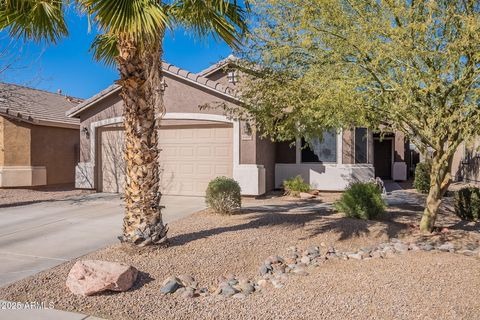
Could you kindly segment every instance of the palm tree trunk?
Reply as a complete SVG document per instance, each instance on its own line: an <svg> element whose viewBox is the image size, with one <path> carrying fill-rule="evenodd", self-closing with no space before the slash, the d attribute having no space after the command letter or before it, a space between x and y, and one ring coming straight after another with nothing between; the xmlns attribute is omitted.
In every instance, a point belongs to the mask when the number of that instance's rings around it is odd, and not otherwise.
<svg viewBox="0 0 480 320"><path fill-rule="evenodd" d="M161 42L155 47L140 51L134 40L120 39L118 43L119 53L117 60L121 77L118 82L122 87L121 94L124 104L126 179L125 184L125 214L123 222L123 235L119 238L125 242L129 242L141 246L166 242L167 226L163 224L160 204L161 194L159 190L160 178L158 160L159 151L158 144L158 133L159 123L163 110L161 58L162 52Z"/></svg>

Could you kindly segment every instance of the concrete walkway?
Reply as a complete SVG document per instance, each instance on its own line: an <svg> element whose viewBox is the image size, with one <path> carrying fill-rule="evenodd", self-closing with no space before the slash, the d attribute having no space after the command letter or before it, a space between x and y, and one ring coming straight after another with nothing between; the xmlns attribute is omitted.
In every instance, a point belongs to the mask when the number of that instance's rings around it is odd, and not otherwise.
<svg viewBox="0 0 480 320"><path fill-rule="evenodd" d="M117 237L121 232L123 211L122 202L118 195L108 194L91 194L91 195L59 201L46 202L23 206L4 208L0 209L0 287L60 264L108 245L118 242ZM164 219L167 223L186 216L205 207L203 197L163 196L161 204L165 206L164 212Z"/></svg>
<svg viewBox="0 0 480 320"><path fill-rule="evenodd" d="M424 205L424 196L404 190L399 184L393 181L385 181L385 188L387 192L386 200L388 205L392 206L399 205Z"/></svg>

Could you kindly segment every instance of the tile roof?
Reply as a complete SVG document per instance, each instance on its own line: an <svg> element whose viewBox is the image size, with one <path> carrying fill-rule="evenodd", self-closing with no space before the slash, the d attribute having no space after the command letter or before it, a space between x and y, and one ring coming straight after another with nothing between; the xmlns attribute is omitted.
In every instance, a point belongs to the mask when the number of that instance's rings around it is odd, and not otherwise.
<svg viewBox="0 0 480 320"><path fill-rule="evenodd" d="M228 98L238 101L239 99L236 91L231 88L224 86L217 82L206 78L200 75L180 68L166 62L162 62L162 69L164 73L187 81L203 87L220 94ZM81 103L69 110L66 114L71 117L72 117L89 107L94 103L106 97L107 96L120 90L120 85L113 84L90 98L85 100Z"/></svg>
<svg viewBox="0 0 480 320"><path fill-rule="evenodd" d="M162 64L162 68L164 72L179 76L205 86L221 93L227 95L232 98L238 99L236 91L217 82L206 78L197 73L193 73L177 67L169 63L163 62Z"/></svg>
<svg viewBox="0 0 480 320"><path fill-rule="evenodd" d="M65 112L80 103L81 99L66 96L59 94L12 84L0 82L0 115L5 115L26 121L45 125L60 126L75 126L79 125L79 120L70 118L66 116Z"/></svg>

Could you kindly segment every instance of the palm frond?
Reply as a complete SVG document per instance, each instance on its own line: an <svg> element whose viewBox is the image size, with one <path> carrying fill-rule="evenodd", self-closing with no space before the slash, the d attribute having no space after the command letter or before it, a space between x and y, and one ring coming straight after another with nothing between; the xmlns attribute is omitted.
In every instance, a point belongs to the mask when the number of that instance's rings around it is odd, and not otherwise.
<svg viewBox="0 0 480 320"><path fill-rule="evenodd" d="M211 35L216 38L222 39L229 45L235 48L239 47L243 37L248 30L246 22L246 16L249 10L248 1L245 1L245 7L243 7L235 0L179 0L168 6L168 13L174 21L193 33L196 36L201 37Z"/></svg>
<svg viewBox="0 0 480 320"><path fill-rule="evenodd" d="M31 39L37 42L46 41L55 43L60 39L68 35L68 31L64 14L65 4L60 0L0 0L0 30L6 30L11 37L20 38L26 40Z"/></svg>
<svg viewBox="0 0 480 320"><path fill-rule="evenodd" d="M111 66L115 65L115 57L118 57L117 37L113 35L109 34L98 34L95 38L91 45L90 50L93 54L94 59L101 62L105 63L107 66Z"/></svg>
<svg viewBox="0 0 480 320"><path fill-rule="evenodd" d="M158 41L162 36L164 30L168 24L168 18L163 7L159 1L153 0L76 0L86 13L92 16L94 20L105 33L114 34L118 36L126 36L136 40L139 43L146 41Z"/></svg>

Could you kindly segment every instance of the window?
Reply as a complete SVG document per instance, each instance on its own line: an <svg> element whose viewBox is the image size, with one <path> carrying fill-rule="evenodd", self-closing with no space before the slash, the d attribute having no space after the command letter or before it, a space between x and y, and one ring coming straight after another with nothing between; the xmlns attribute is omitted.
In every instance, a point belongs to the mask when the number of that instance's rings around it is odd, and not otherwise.
<svg viewBox="0 0 480 320"><path fill-rule="evenodd" d="M227 76L228 82L232 84L236 84L237 82L237 71L235 70L230 70L229 72L228 70Z"/></svg>
<svg viewBox="0 0 480 320"><path fill-rule="evenodd" d="M368 161L368 132L366 128L355 128L355 163L367 163Z"/></svg>
<svg viewBox="0 0 480 320"><path fill-rule="evenodd" d="M324 133L322 139L312 139L307 146L306 139L302 139L301 162L306 163L329 162L336 163L337 157L337 137L336 132L329 131Z"/></svg>

